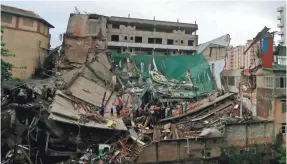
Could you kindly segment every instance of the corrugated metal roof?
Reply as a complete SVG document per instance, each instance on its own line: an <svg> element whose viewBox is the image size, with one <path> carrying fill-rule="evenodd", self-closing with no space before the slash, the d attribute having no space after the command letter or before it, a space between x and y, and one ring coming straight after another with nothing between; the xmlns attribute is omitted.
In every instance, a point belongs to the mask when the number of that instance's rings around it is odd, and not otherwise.
<svg viewBox="0 0 287 164"><path fill-rule="evenodd" d="M52 25L44 19L37 14L32 11L25 10L9 6L3 5L1 5L1 12L9 13L12 14L26 17L35 19L45 21L43 22L47 24L52 28L54 28L54 26Z"/></svg>

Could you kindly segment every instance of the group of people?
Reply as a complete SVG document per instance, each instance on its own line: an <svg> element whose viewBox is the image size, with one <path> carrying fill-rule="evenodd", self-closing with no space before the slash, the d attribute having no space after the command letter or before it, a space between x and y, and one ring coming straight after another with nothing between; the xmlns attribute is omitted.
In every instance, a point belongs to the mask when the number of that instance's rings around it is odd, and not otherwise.
<svg viewBox="0 0 287 164"><path fill-rule="evenodd" d="M114 101L113 103L113 107L112 107L110 112L111 114L111 116L113 116L114 108L116 109L116 113L118 118L120 117L120 113L121 111L124 107L125 105L126 107L127 103L126 101L125 103L119 95Z"/></svg>
<svg viewBox="0 0 287 164"><path fill-rule="evenodd" d="M187 112L188 110L188 102L183 102L176 105L172 104L173 103L168 103L152 105L143 105L136 110L135 117L139 116L139 114L141 111L145 111L149 112L158 120L170 117L173 115L173 111L175 110L179 111L179 114L183 114Z"/></svg>
<svg viewBox="0 0 287 164"><path fill-rule="evenodd" d="M6 90L2 95L2 100L6 99L8 103L12 103L25 104L29 102L32 102L36 100L37 98L37 96L34 85L32 88L25 89L21 88L16 88L12 90Z"/></svg>

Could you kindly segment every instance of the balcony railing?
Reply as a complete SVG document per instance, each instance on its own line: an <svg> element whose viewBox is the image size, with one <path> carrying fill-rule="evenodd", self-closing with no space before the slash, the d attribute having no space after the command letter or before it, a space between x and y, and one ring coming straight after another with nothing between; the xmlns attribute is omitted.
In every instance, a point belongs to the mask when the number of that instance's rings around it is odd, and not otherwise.
<svg viewBox="0 0 287 164"><path fill-rule="evenodd" d="M280 28L284 27L284 24L282 23L280 23L276 25L278 26L276 27Z"/></svg>
<svg viewBox="0 0 287 164"><path fill-rule="evenodd" d="M277 12L282 12L284 9L284 7L278 7L277 10Z"/></svg>
<svg viewBox="0 0 287 164"><path fill-rule="evenodd" d="M284 35L284 31L282 30L281 30L276 34L280 35Z"/></svg>
<svg viewBox="0 0 287 164"><path fill-rule="evenodd" d="M281 16L277 16L277 20L281 20Z"/></svg>

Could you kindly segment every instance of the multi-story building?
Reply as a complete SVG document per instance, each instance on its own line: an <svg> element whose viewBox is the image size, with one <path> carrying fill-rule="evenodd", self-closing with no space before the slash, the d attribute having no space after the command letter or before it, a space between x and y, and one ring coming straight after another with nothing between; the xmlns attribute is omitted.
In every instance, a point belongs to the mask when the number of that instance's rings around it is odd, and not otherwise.
<svg viewBox="0 0 287 164"><path fill-rule="evenodd" d="M157 54L174 55L178 54L191 53L195 51L198 42L196 32L198 28L198 24L191 24L176 22L170 22L154 20L139 19L133 18L116 17L112 16L107 19L107 32L108 48L116 50L123 53L140 53Z"/></svg>
<svg viewBox="0 0 287 164"><path fill-rule="evenodd" d="M226 64L226 68L227 70L232 69L242 69L240 68L244 67L245 60L244 62L244 56L243 51L244 53L245 46L243 46L239 45L241 46L232 47L228 50L227 55Z"/></svg>
<svg viewBox="0 0 287 164"><path fill-rule="evenodd" d="M255 64L255 63L258 58L258 56L257 55L261 47L260 44L260 42L255 43L245 54L244 57L245 62L244 63L244 69L249 69L251 65ZM253 41L254 40L247 40L247 42L245 46L245 50L246 49L250 46Z"/></svg>
<svg viewBox="0 0 287 164"><path fill-rule="evenodd" d="M245 46L241 45L234 47L229 48L228 52L227 53L225 70L236 69L249 69L250 66L255 63L255 62L258 58L257 54L260 48L260 42L259 42L255 44L244 54L243 54L244 52L249 46L252 42L252 40L248 40Z"/></svg>
<svg viewBox="0 0 287 164"><path fill-rule="evenodd" d="M286 11L286 7L279 7L278 9L277 7L277 12L279 12L279 16L277 16L277 20L281 21L279 22L281 23L277 24L277 27L280 29L278 33L277 34L281 36L281 39L279 40L279 44L286 46L285 43L286 45L286 39L285 28L286 16L285 18Z"/></svg>
<svg viewBox="0 0 287 164"><path fill-rule="evenodd" d="M114 51L121 53L153 54L156 55L160 54L165 55L171 55L191 53L195 52L198 44L198 37L196 34L198 27L197 23L191 24L176 22L171 22L152 20L118 17L110 17L94 14L70 14L69 20L66 33L64 37L63 47L65 48L66 59L70 62L83 64L90 57L107 50Z"/></svg>
<svg viewBox="0 0 287 164"><path fill-rule="evenodd" d="M54 27L49 23L38 15L32 11L29 11L9 6L1 5L1 27L4 31L3 36L3 42L6 43L5 47L9 50L11 54L15 55L15 57L11 56L6 57L2 57L3 60L10 63L14 66L12 73L13 76L22 79L26 79L32 76L43 58L48 52L50 47L50 38L49 29Z"/></svg>

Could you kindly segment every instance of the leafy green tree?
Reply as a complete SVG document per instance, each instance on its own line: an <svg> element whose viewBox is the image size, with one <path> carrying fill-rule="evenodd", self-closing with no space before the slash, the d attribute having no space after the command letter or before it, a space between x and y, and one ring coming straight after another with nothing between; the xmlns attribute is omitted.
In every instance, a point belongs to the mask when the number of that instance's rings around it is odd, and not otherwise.
<svg viewBox="0 0 287 164"><path fill-rule="evenodd" d="M279 162L281 164L286 164L286 147L283 147L283 137L282 133L280 133L276 135L276 140L275 144L277 152L276 150L276 154L278 158L279 160Z"/></svg>
<svg viewBox="0 0 287 164"><path fill-rule="evenodd" d="M5 48L5 43L4 43L2 38L3 34L3 29L1 29L1 81L8 80L12 79L12 76L11 71L13 67L14 66L10 63L4 61L3 58L4 57L10 56L14 56L15 58L15 55L11 54L7 48Z"/></svg>
<svg viewBox="0 0 287 164"><path fill-rule="evenodd" d="M286 148L282 146L281 146L278 151L277 154L277 155L279 159L279 163L282 164L286 164Z"/></svg>

